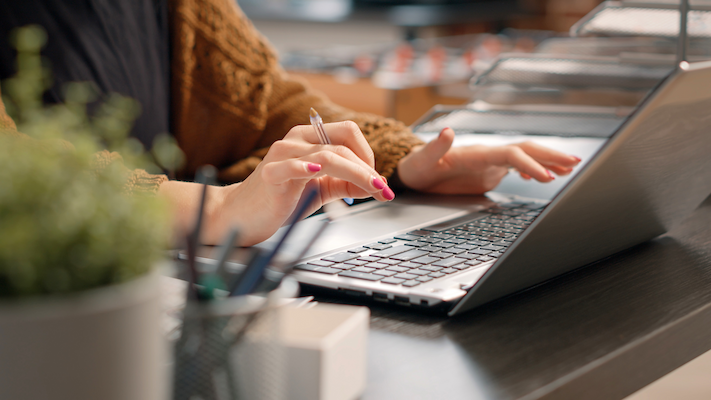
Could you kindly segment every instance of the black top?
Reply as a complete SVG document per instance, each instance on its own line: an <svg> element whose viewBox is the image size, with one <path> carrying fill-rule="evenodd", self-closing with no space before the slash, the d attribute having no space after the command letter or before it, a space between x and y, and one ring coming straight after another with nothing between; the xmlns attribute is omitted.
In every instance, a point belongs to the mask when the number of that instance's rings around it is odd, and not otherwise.
<svg viewBox="0 0 711 400"><path fill-rule="evenodd" d="M67 82L82 81L93 81L102 94L117 93L134 98L141 104L142 112L131 133L149 148L156 134L169 132L169 47L166 0L21 0L0 2L0 79L5 80L16 72L15 52L8 41L9 34L14 28L32 24L42 25L48 34L48 42L41 54L50 61L55 85L44 95L47 103L63 102L62 85Z"/></svg>

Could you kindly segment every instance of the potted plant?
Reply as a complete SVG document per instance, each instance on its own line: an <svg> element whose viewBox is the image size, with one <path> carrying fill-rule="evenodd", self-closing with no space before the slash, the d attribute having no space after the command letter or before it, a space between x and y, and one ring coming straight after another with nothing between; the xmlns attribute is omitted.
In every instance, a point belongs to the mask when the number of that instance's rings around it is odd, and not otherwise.
<svg viewBox="0 0 711 400"><path fill-rule="evenodd" d="M89 85L75 84L66 87L66 104L47 107L42 105L41 96L50 80L38 53L46 38L42 29L29 27L16 32L13 42L18 50L18 74L3 85L4 101L19 130L33 139L17 139L17 135L0 134L0 399L160 399L166 395L165 347L160 322L161 311L157 275L152 271L168 243L168 206L157 196L124 193L128 167L152 168L139 143L126 136L138 109L133 101L117 96L110 96L92 117L86 116L86 104L93 96ZM115 162L100 168L96 164L95 154L106 146L123 154L124 162ZM176 159L175 147L158 146L158 154Z"/></svg>

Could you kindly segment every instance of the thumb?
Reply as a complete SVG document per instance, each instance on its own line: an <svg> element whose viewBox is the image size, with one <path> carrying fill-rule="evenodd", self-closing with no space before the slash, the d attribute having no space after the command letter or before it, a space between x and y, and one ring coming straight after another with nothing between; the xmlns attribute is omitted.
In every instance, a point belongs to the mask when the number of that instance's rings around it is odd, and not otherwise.
<svg viewBox="0 0 711 400"><path fill-rule="evenodd" d="M426 144L421 150L418 155L421 157L421 162L428 164L436 164L448 152L452 145L454 138L454 131L450 128L447 127L442 130L438 136L438 137Z"/></svg>

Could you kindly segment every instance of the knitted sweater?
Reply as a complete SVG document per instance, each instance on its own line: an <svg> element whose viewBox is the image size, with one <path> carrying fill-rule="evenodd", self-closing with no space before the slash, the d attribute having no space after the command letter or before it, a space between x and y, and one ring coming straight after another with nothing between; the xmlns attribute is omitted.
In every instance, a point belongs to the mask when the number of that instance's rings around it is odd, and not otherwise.
<svg viewBox="0 0 711 400"><path fill-rule="evenodd" d="M336 105L281 69L274 51L238 7L234 0L169 0L171 47L171 128L187 159L182 170L177 173L178 179L191 179L199 166L210 163L218 168L220 182L231 183L243 180L254 170L267 152L271 144L280 139L295 125L307 123L310 106L316 108L325 122L351 120L357 123L374 151L377 171L386 177L390 178L399 160L414 146L421 143L404 124L391 119L351 111ZM151 175L139 170L131 172L126 190L155 191L166 177ZM97 168L120 159L116 154L102 152L97 155ZM16 131L0 103L0 130Z"/></svg>

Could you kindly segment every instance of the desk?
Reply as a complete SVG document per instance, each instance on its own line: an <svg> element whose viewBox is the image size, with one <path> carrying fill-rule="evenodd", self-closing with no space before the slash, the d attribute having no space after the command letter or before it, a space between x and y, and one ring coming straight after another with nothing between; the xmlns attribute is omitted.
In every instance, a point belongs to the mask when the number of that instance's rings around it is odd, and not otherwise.
<svg viewBox="0 0 711 400"><path fill-rule="evenodd" d="M362 399L619 399L634 392L711 348L711 197L678 228L667 234L532 289L489 304L453 318L415 313L403 308L373 306L369 347L368 386ZM319 301L338 300L320 297Z"/></svg>

